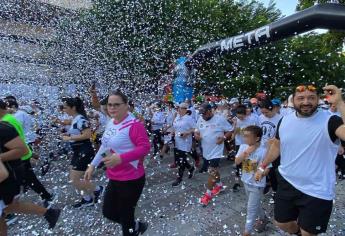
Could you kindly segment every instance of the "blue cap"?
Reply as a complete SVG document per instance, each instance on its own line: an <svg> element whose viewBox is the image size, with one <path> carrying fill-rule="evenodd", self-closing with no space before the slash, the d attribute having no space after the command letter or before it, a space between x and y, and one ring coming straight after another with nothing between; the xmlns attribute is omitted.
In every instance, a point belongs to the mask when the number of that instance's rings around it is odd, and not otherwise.
<svg viewBox="0 0 345 236"><path fill-rule="evenodd" d="M275 106L281 106L281 100L277 98L275 98L271 100L272 104Z"/></svg>

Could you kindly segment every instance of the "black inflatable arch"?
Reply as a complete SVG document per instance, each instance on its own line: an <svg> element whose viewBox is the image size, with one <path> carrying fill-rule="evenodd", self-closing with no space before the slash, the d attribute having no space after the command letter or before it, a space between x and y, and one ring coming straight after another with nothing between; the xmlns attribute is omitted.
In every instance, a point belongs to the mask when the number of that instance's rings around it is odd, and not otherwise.
<svg viewBox="0 0 345 236"><path fill-rule="evenodd" d="M205 59L213 56L213 55L229 53L234 51L245 50L249 48L255 47L303 33L317 28L322 29L338 30L340 31L345 30L345 4L329 3L319 4L284 18L272 23L242 34L204 45L199 48L194 52L189 60L192 65L196 65Z"/></svg>

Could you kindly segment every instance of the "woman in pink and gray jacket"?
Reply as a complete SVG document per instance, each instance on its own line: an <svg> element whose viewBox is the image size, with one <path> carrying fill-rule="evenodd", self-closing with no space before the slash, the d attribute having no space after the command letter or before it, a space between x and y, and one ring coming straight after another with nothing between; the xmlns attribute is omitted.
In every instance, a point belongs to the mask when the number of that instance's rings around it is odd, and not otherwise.
<svg viewBox="0 0 345 236"><path fill-rule="evenodd" d="M145 184L145 172L143 164L144 158L150 151L150 143L144 125L131 114L128 110L128 97L118 90L110 94L108 98L107 109L112 119L108 124L102 138L102 145L85 173L85 180L90 180L95 168L102 162L104 163L107 168L106 172L109 182L105 191L103 209L103 215L107 218L122 225L123 236L129 236L143 234L149 225L145 222L135 221L135 208L139 199Z"/></svg>

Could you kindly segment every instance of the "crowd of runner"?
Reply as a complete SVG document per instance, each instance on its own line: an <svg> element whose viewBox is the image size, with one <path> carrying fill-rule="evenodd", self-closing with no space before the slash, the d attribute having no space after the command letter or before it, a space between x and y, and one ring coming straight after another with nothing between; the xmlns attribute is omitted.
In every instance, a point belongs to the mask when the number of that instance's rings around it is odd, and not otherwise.
<svg viewBox="0 0 345 236"><path fill-rule="evenodd" d="M7 225L14 223L18 213L40 215L46 219L50 228L54 228L58 221L61 210L54 208L53 202L58 196L41 184L31 164L41 159L41 175L48 173L50 163L56 155L67 156L70 163L69 178L73 187L80 195L80 199L71 208L93 207L103 197L103 216L121 225L123 235L142 235L149 226L147 222L135 220L135 208L145 185L145 161L159 161L164 158L171 158L170 169L177 169L176 179L172 180L172 187L178 187L185 181L192 181L196 171L208 175L205 192L197 201L205 207L224 190L220 168L222 157L232 163L235 170L233 194L240 194L239 189L243 188L247 197L247 210L243 235L248 236L265 230L269 218L261 206L263 198L268 197L274 204L274 223L287 233L308 236L326 232L332 210L336 181L345 179L345 161L344 157L345 137L345 104L340 90L335 86L328 86L319 90L312 85L299 85L286 101L266 96L251 98L241 98L221 99L215 102L206 101L199 103L188 100L178 103L159 101L147 102L131 100L120 91L113 91L100 100L95 87L91 87L89 101L83 101L78 97L62 98L54 112L46 112L38 101L21 101L12 95L0 99L0 235L7 235ZM42 200L42 205L22 201L18 196L31 188ZM105 171L108 181L107 186L95 185L93 173L97 168ZM47 133L55 135L58 154L51 150L43 154L41 150L53 140ZM319 96L322 89L325 96ZM184 178L185 171L188 179Z"/></svg>

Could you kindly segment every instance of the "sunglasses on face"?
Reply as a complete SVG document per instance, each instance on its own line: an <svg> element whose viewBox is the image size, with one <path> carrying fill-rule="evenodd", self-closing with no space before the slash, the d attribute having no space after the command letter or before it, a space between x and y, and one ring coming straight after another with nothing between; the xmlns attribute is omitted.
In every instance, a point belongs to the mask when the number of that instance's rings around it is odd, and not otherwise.
<svg viewBox="0 0 345 236"><path fill-rule="evenodd" d="M125 103L107 103L108 108L109 107L118 108L123 104Z"/></svg>
<svg viewBox="0 0 345 236"><path fill-rule="evenodd" d="M296 87L296 92L304 92L308 90L309 91L314 92L318 89L314 86L312 85L306 85L308 86L304 85L299 85L301 86Z"/></svg>

